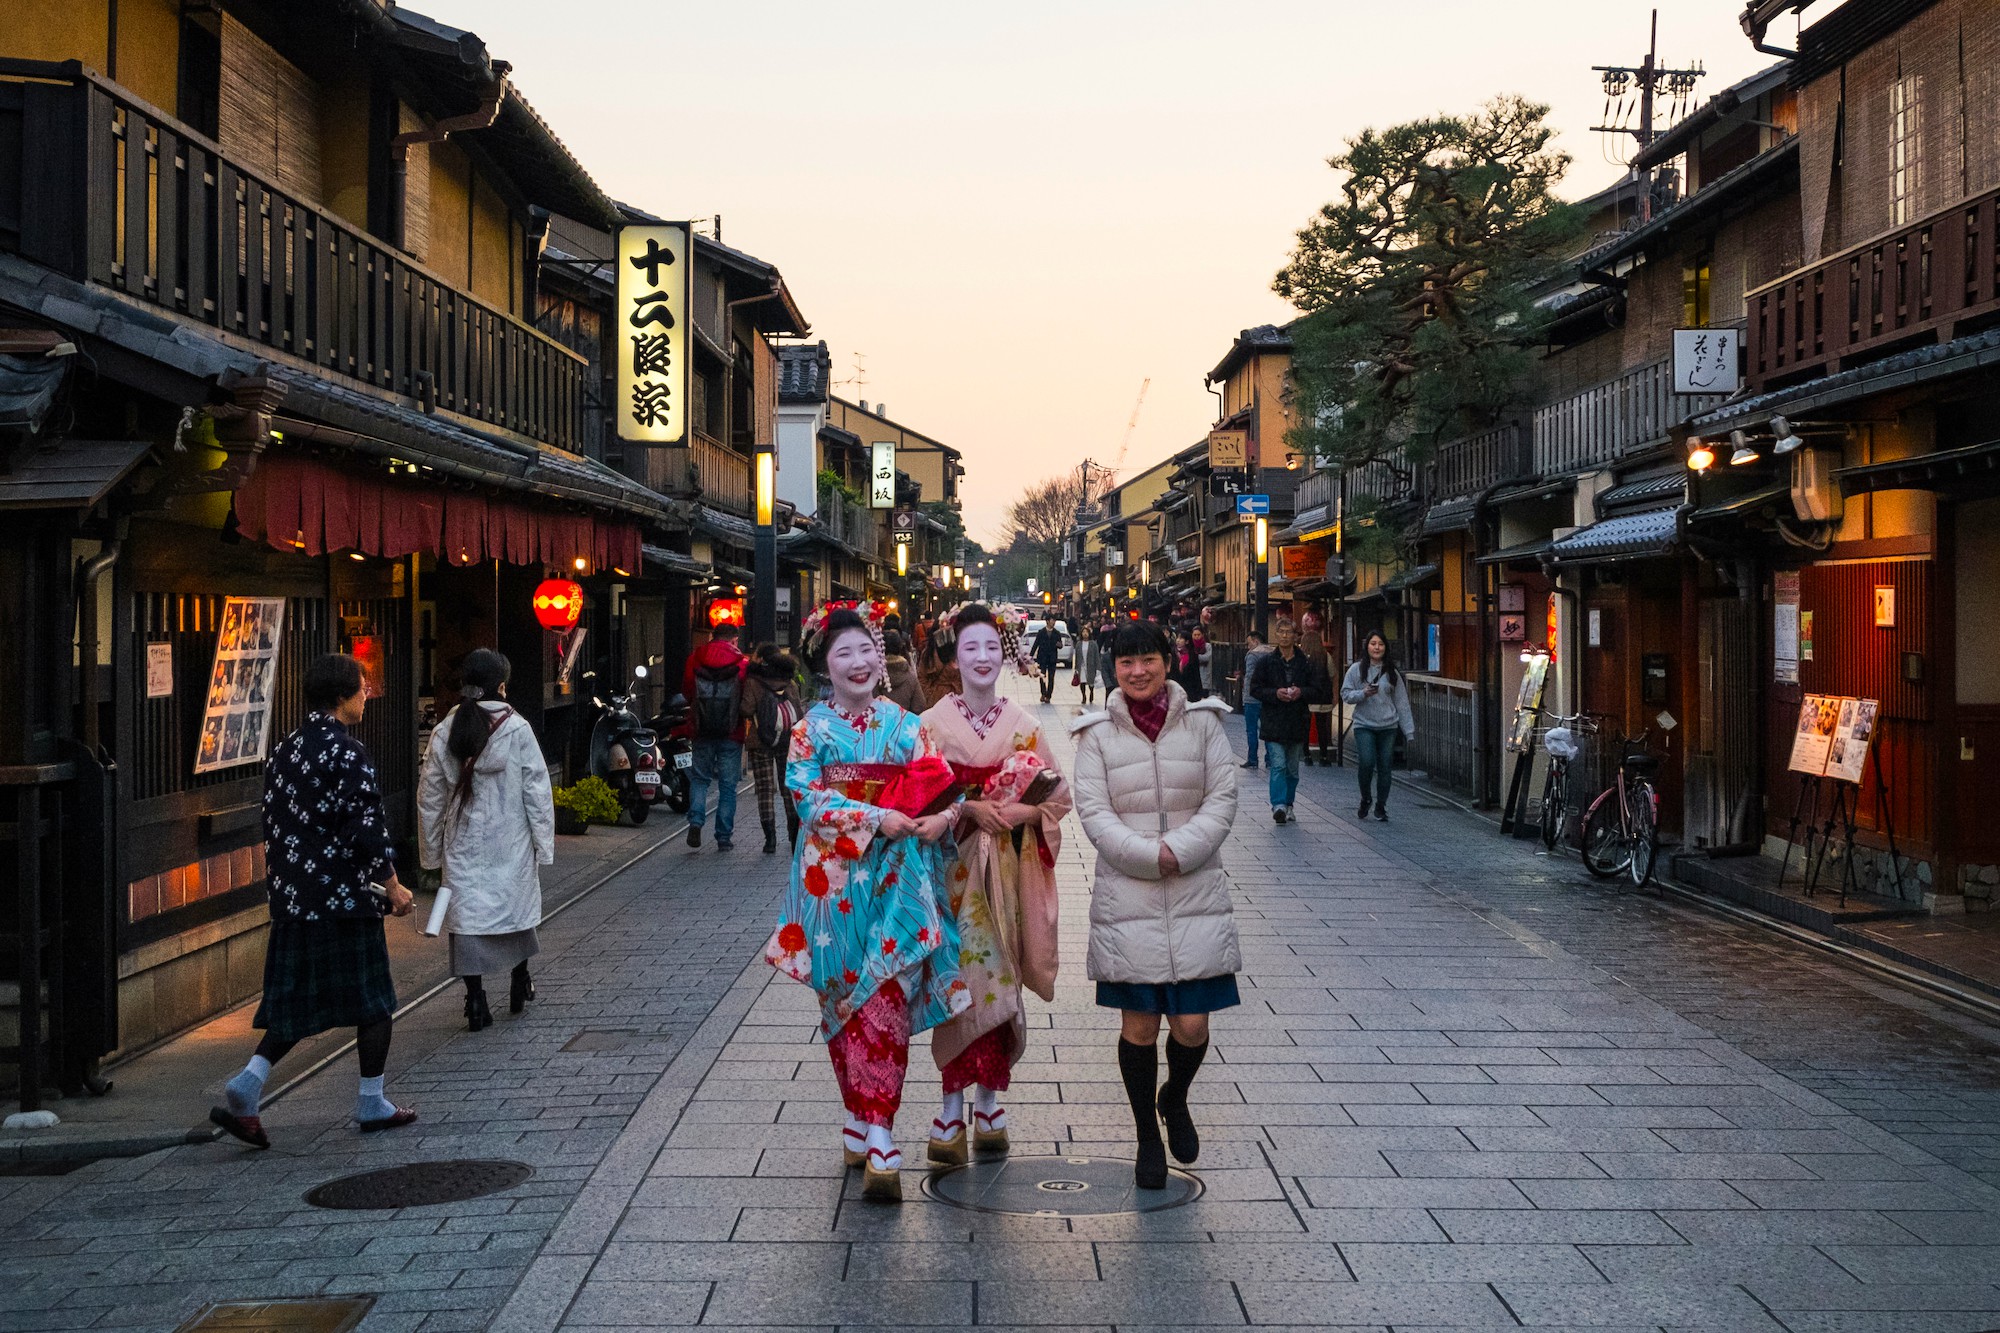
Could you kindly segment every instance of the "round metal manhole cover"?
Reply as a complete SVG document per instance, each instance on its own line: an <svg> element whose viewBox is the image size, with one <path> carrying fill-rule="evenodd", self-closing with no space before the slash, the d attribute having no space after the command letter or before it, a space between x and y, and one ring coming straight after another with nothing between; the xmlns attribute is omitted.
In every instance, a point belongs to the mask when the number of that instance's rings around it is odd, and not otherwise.
<svg viewBox="0 0 2000 1333"><path fill-rule="evenodd" d="M462 1202L503 1191L523 1183L535 1173L526 1163L503 1160L453 1160L412 1163L340 1178L315 1187L304 1196L311 1206L330 1209L390 1209Z"/></svg>
<svg viewBox="0 0 2000 1333"><path fill-rule="evenodd" d="M949 1205L981 1212L1062 1217L1150 1212L1181 1206L1200 1196L1204 1188L1198 1177L1171 1168L1165 1189L1141 1190L1135 1186L1131 1160L1041 1155L982 1160L926 1175L921 1186L927 1197Z"/></svg>

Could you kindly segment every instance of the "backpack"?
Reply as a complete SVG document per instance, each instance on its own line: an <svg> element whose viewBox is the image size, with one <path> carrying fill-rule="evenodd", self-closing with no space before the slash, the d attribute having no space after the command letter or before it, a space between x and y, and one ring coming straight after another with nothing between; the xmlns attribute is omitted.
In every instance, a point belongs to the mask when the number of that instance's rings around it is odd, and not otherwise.
<svg viewBox="0 0 2000 1333"><path fill-rule="evenodd" d="M800 719L800 709L791 696L789 686L765 684L759 692L755 710L756 732L759 748L769 753L782 753L787 750L792 730Z"/></svg>
<svg viewBox="0 0 2000 1333"><path fill-rule="evenodd" d="M733 735L740 711L740 662L721 666L703 665L695 669L695 697L693 707L696 737L705 740L727 740Z"/></svg>

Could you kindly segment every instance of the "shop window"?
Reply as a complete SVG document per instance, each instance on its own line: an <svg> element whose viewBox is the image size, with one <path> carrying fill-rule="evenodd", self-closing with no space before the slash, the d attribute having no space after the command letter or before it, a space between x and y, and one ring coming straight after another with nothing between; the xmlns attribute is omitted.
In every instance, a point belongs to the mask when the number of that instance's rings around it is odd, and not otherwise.
<svg viewBox="0 0 2000 1333"><path fill-rule="evenodd" d="M1918 214L1922 185L1923 140L1922 107L1922 75L1908 74L1895 81L1890 88L1889 147L1891 223L1898 226L1911 222Z"/></svg>
<svg viewBox="0 0 2000 1333"><path fill-rule="evenodd" d="M1683 328L1705 328L1710 326L1711 306L1711 258L1706 255L1683 267Z"/></svg>

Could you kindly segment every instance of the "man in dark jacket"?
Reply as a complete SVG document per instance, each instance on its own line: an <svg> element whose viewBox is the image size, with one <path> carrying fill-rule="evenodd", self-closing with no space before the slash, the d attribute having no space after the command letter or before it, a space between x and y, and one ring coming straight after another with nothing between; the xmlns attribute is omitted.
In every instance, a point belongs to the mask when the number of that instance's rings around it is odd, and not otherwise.
<svg viewBox="0 0 2000 1333"><path fill-rule="evenodd" d="M1299 650L1296 626L1289 620L1277 620L1273 626L1273 648L1256 662L1249 684L1249 694L1260 703L1259 732L1265 748L1269 780L1269 795L1276 824L1291 822L1301 763L1310 733L1310 708L1331 701L1331 688L1327 673L1315 658Z"/></svg>
<svg viewBox="0 0 2000 1333"><path fill-rule="evenodd" d="M1051 703L1055 679L1055 674L1060 651L1061 636L1053 621L1047 621L1031 640L1031 653L1041 673L1041 703Z"/></svg>
<svg viewBox="0 0 2000 1333"><path fill-rule="evenodd" d="M684 675L683 692L690 704L693 767L689 770L690 805L687 846L699 848L709 782L718 785L715 828L717 850L731 849L745 730L741 712L741 687L748 661L738 646L738 627L726 622L713 627L711 640L690 654Z"/></svg>

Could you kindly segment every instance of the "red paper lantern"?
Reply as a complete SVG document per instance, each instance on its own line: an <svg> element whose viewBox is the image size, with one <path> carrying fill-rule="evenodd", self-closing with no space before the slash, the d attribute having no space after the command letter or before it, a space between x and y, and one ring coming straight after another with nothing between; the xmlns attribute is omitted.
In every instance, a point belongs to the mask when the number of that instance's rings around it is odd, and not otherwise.
<svg viewBox="0 0 2000 1333"><path fill-rule="evenodd" d="M541 626L548 630L561 632L574 628L580 619L584 593L580 584L572 580L548 579L539 584L533 596L533 604L536 617Z"/></svg>
<svg viewBox="0 0 2000 1333"><path fill-rule="evenodd" d="M745 612L743 598L715 598L709 605L707 616L711 628L718 627L726 624L741 627L745 624Z"/></svg>

